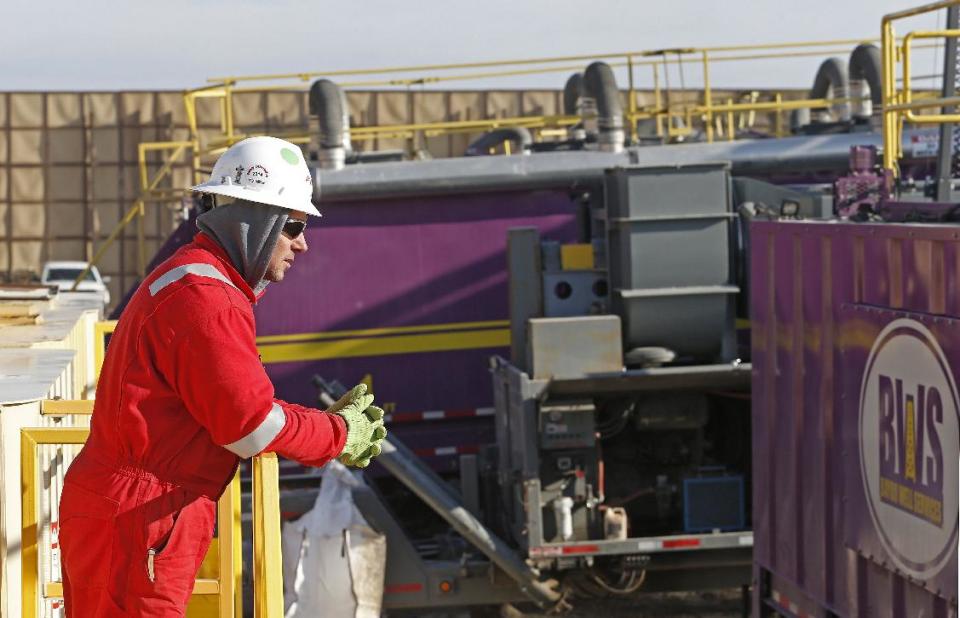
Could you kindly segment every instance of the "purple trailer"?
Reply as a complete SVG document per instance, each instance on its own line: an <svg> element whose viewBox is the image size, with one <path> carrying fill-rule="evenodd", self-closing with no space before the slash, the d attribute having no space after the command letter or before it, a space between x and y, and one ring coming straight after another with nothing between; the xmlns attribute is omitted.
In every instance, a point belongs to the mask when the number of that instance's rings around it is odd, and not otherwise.
<svg viewBox="0 0 960 618"><path fill-rule="evenodd" d="M535 226L550 239L566 242L576 240L575 205L564 191L515 191L483 194L371 200L323 205L324 217L306 230L310 248L283 283L268 291L256 308L260 355L279 393L290 401L316 402L315 374L339 380L348 386L367 378L390 416L391 430L419 455L428 458L439 468L454 469L459 454L475 452L481 444L493 441L492 404L488 357L509 350L506 250L507 230L520 226Z"/></svg>
<svg viewBox="0 0 960 618"><path fill-rule="evenodd" d="M867 224L830 222L755 222L751 227L751 300L753 383L753 506L755 579L754 616L941 617L957 616L958 457L959 453L957 372L960 367L960 227L943 225Z"/></svg>
<svg viewBox="0 0 960 618"><path fill-rule="evenodd" d="M506 243L508 229L533 225L547 239L564 242L577 240L576 204L565 191L516 189L508 191L433 196L368 198L322 205L323 218L312 222L305 232L310 250L300 257L284 282L270 288L255 308L260 356L281 398L315 406L318 392L312 378L317 375L349 385L367 379L387 413L392 432L437 470L455 471L461 454L476 453L483 444L494 442L492 396L488 366L491 355L509 355L510 336L507 284ZM192 238L197 229L190 220L181 225L152 262L151 269ZM299 465L283 461L285 478L298 474Z"/></svg>

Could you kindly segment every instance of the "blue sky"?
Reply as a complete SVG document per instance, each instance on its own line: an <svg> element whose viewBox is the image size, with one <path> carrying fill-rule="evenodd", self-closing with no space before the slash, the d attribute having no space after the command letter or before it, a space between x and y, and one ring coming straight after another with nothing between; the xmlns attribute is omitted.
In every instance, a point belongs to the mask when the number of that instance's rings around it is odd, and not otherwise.
<svg viewBox="0 0 960 618"><path fill-rule="evenodd" d="M0 90L93 90L189 88L203 85L208 77L220 75L310 71L617 52L674 47L728 45L879 36L881 15L915 5L911 2L887 0L785 2L734 0L673 0L669 2L602 0L587 2L548 0L487 0L483 3L452 0L306 2L294 0L169 0L151 2L91 0L7 0L0 29ZM716 66L713 79L716 86L809 87L821 57ZM548 75L451 82L444 87L562 87L567 73ZM918 57L915 73L928 74L940 65L930 52ZM934 27L936 17L913 21L915 27ZM698 85L695 71L686 73L689 85Z"/></svg>

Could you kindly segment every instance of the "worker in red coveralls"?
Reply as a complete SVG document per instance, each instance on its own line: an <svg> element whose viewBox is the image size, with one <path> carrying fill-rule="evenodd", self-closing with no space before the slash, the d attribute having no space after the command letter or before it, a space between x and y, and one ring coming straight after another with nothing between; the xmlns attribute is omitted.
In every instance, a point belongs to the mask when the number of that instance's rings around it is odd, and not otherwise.
<svg viewBox="0 0 960 618"><path fill-rule="evenodd" d="M66 615L71 618L183 616L197 573L213 536L216 501L235 474L240 460L271 451L305 465L322 466L333 458L363 468L380 452L384 437L383 414L361 384L325 412L278 400L257 354L253 306L269 282L279 282L307 246L303 233L307 214L320 216L311 202L313 183L299 147L272 137L253 137L233 145L217 161L209 181L193 188L212 207L196 219L201 233L145 278L124 311L109 346L99 383L90 437L67 473L60 504L60 536Z"/></svg>

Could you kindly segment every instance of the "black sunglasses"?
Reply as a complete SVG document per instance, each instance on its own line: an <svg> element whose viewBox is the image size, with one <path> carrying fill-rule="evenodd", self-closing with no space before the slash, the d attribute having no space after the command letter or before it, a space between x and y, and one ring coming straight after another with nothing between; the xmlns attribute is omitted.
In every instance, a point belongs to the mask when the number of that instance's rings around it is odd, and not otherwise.
<svg viewBox="0 0 960 618"><path fill-rule="evenodd" d="M283 224L282 232L290 238L295 239L301 235L305 229L306 225L306 221L295 219L288 219L284 225Z"/></svg>

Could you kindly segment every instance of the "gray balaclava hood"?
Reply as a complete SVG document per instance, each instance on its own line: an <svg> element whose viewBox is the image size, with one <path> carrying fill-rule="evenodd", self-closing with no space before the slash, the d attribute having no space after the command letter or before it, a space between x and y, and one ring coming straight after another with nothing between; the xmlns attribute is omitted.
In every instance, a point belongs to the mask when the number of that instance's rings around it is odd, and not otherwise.
<svg viewBox="0 0 960 618"><path fill-rule="evenodd" d="M272 253L288 216L286 209L275 206L239 200L232 203L216 207L200 215L197 219L198 228L212 237L225 250L234 266L256 294L260 294L266 287L269 282L263 279Z"/></svg>

